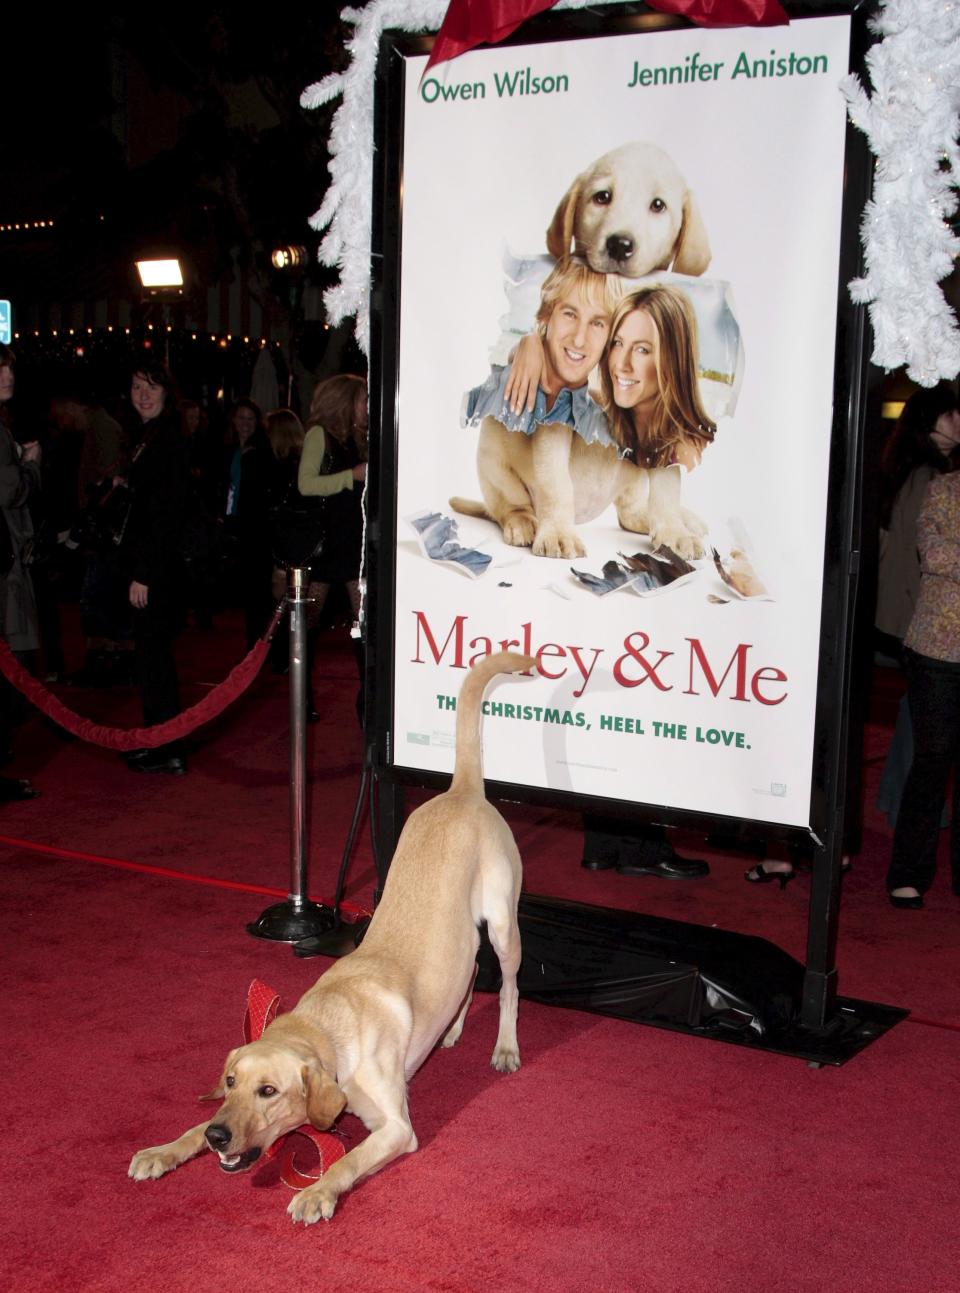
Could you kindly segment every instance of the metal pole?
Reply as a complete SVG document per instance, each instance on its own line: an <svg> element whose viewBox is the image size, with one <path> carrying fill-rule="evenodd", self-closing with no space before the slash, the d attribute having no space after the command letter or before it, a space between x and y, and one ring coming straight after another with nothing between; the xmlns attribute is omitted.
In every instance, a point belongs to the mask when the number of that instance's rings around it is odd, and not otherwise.
<svg viewBox="0 0 960 1293"><path fill-rule="evenodd" d="M290 889L287 901L275 904L266 909L256 921L247 925L248 933L264 939L297 944L306 939L333 940L331 954L338 954L345 939L337 914L332 909L309 901L307 894L306 768L306 705L308 690L306 611L309 567L289 567L288 572L286 603L290 615L289 676L290 770L289 824L290 828Z"/></svg>
<svg viewBox="0 0 960 1293"><path fill-rule="evenodd" d="M302 910L306 901L306 706L308 687L308 672L306 634L306 593L309 570L300 566L289 569L287 593L290 617L289 652L290 790L289 808L290 820L290 901L295 910Z"/></svg>

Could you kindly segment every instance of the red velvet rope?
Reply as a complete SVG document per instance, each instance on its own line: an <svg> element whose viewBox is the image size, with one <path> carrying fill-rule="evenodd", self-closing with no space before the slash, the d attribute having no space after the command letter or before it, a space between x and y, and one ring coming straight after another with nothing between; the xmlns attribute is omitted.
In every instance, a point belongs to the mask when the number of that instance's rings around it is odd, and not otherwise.
<svg viewBox="0 0 960 1293"><path fill-rule="evenodd" d="M154 726L125 729L98 724L71 711L53 694L29 674L11 652L6 642L0 640L0 670L4 677L48 717L74 735L88 742L116 751L128 751L140 748L154 748L183 737L218 716L251 685L261 667L269 649L269 641L258 640L248 654L223 681L194 706L166 722Z"/></svg>

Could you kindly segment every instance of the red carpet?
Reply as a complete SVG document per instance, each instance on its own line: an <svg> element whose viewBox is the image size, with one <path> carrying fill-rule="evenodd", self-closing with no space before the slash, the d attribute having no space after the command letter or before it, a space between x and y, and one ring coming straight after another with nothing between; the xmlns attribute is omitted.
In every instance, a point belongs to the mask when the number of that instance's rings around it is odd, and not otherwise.
<svg viewBox="0 0 960 1293"><path fill-rule="evenodd" d="M290 1196L271 1163L240 1178L227 1177L207 1155L158 1182L135 1184L125 1174L133 1150L174 1136L205 1114L194 1097L212 1086L226 1051L240 1040L247 983L256 976L277 987L289 1007L324 965L250 938L243 928L270 901L267 897L0 846L5 962L12 1027L5 1069L6 1158L0 1277L11 1290L207 1290L547 1291L948 1290L959 1288L954 1166L960 1111L957 917L944 866L924 913L894 912L882 893L889 834L871 805L882 751L892 723L896 687L882 674L868 738L866 845L844 884L839 960L842 992L911 1008L916 1015L839 1070L583 1014L520 1003L521 1071L504 1077L487 1067L497 1026L494 998L476 1000L459 1047L434 1055L411 1083L411 1113L422 1147L344 1197L333 1222L296 1230L284 1212ZM0 834L72 850L261 887L285 889L287 880L286 681L266 675L248 697L196 740L187 779L134 775L112 754L63 739L37 719L19 731L17 771L44 789L41 800L2 807ZM530 890L759 933L802 958L808 881L801 877L785 890L743 884L744 861L704 851L695 836L683 836L686 852L710 857L712 876L695 884L588 874L579 869L580 827L572 814L510 808ZM352 710L356 676L346 647L331 635L318 663L317 695L323 721L311 730L311 889L330 894L353 805L361 745ZM242 653L235 620L215 634L182 640L188 703L223 675ZM134 724L140 717L131 692L79 693L75 702L102 721ZM348 894L360 904L370 900L374 874L365 832L352 865ZM363 1133L355 1119L345 1118L349 1138Z"/></svg>

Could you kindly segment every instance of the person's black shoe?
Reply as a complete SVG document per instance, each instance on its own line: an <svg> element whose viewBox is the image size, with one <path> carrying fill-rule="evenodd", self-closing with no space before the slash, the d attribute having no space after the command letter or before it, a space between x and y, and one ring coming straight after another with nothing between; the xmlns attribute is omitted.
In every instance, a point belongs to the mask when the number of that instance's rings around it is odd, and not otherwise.
<svg viewBox="0 0 960 1293"><path fill-rule="evenodd" d="M588 857L584 856L581 862L581 867L591 871L598 871L612 869L615 865L615 858L611 857Z"/></svg>
<svg viewBox="0 0 960 1293"><path fill-rule="evenodd" d="M778 882L781 890L795 877L796 872L792 865L788 863L788 869L779 870L772 868L768 869L762 861L755 866L744 872L744 879L749 882L755 884L769 883L774 881Z"/></svg>
<svg viewBox="0 0 960 1293"><path fill-rule="evenodd" d="M636 846L634 842L616 834L599 829L587 827L585 830L584 851L580 867L590 871L609 870L615 866L625 850L629 850L632 844L635 852Z"/></svg>
<svg viewBox="0 0 960 1293"><path fill-rule="evenodd" d="M124 752L122 756L129 766L140 763L154 754L154 750L147 747L143 747L130 751Z"/></svg>
<svg viewBox="0 0 960 1293"><path fill-rule="evenodd" d="M918 894L912 895L897 895L892 893L888 893L889 901L893 907L903 909L922 909L924 906L924 901L922 896Z"/></svg>
<svg viewBox="0 0 960 1293"><path fill-rule="evenodd" d="M33 786L28 779L20 779L5 777L0 777L0 802L24 801L34 799L40 796L41 792Z"/></svg>
<svg viewBox="0 0 960 1293"><path fill-rule="evenodd" d="M627 876L638 876L649 875L667 879L693 879L708 876L710 871L709 865L703 860L682 858L675 854L665 855L652 862L620 862L616 864L616 873Z"/></svg>
<svg viewBox="0 0 960 1293"><path fill-rule="evenodd" d="M187 774L187 764L183 757L176 755L170 755L160 751L148 751L147 756L141 759L127 761L130 769L138 772L151 773L164 773L177 776L181 776Z"/></svg>

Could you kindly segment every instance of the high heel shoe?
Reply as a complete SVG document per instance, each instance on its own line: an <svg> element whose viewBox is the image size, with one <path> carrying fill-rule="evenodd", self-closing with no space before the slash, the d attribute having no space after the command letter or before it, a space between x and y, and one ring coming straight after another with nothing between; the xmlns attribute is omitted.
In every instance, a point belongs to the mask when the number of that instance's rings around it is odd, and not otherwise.
<svg viewBox="0 0 960 1293"><path fill-rule="evenodd" d="M744 879L750 883L763 884L775 881L779 883L781 891L785 888L788 882L793 879L796 873L792 867L788 870L767 870L763 862L761 862L744 872Z"/></svg>

